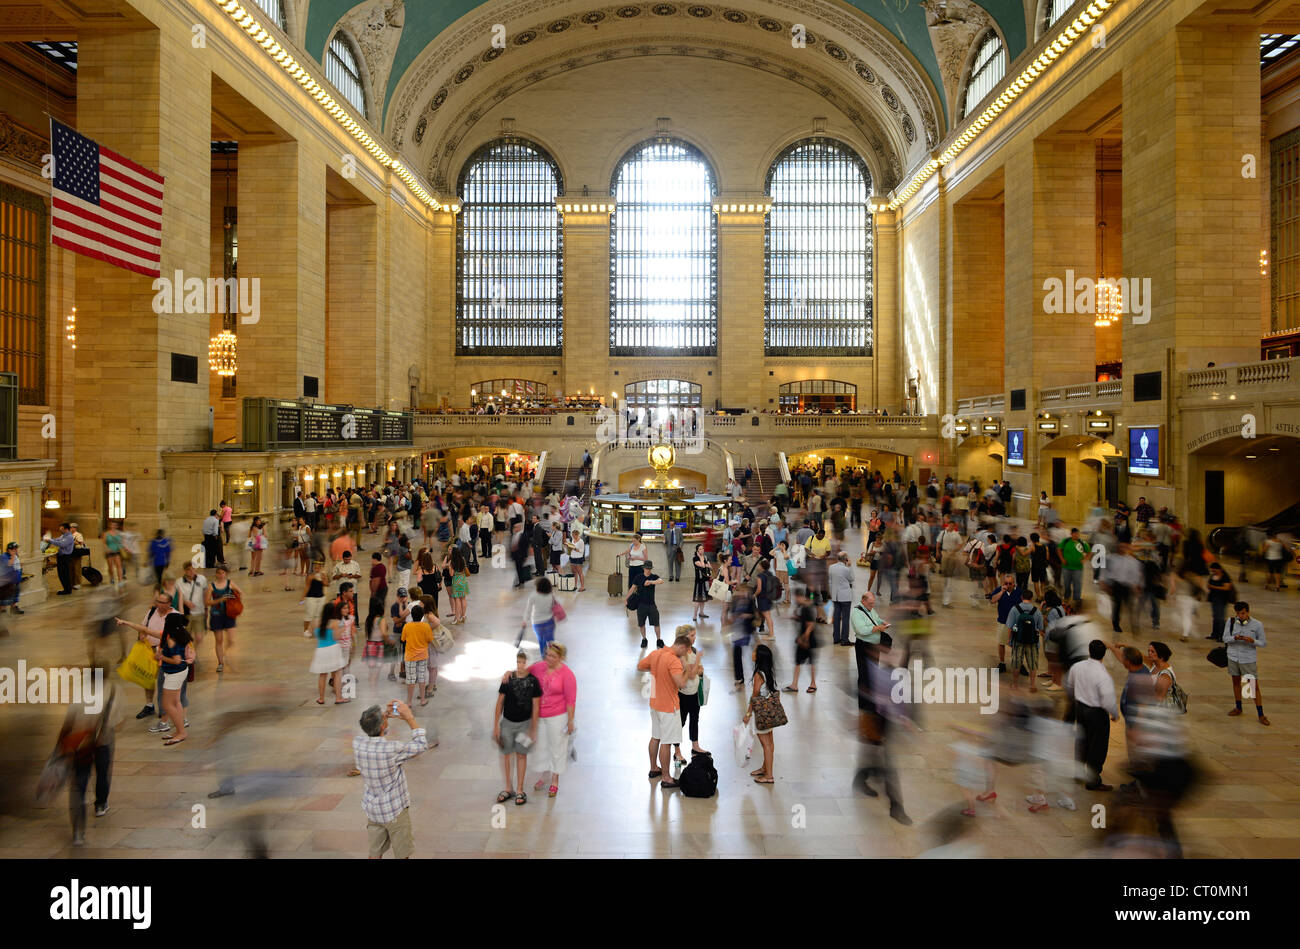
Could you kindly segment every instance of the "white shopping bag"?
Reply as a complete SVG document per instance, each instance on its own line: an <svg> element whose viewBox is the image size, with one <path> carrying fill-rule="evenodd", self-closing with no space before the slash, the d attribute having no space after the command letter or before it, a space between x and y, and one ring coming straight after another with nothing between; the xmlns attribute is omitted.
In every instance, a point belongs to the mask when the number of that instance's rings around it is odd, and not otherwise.
<svg viewBox="0 0 1300 949"><path fill-rule="evenodd" d="M733 745L737 766L744 766L749 759L751 755L755 733L752 718L750 724L738 723L733 726Z"/></svg>

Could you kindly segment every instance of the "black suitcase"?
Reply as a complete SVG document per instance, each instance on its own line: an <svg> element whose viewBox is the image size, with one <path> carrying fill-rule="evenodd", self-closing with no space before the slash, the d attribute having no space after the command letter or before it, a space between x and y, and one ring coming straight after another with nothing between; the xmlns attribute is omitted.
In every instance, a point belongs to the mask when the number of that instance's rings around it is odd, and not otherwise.
<svg viewBox="0 0 1300 949"><path fill-rule="evenodd" d="M623 578L621 572L616 571L608 575L607 586L608 597L615 598L622 596L623 586Z"/></svg>
<svg viewBox="0 0 1300 949"><path fill-rule="evenodd" d="M100 585L103 581L103 576L101 572L92 566L87 566L82 567L81 573L83 578L93 587Z"/></svg>

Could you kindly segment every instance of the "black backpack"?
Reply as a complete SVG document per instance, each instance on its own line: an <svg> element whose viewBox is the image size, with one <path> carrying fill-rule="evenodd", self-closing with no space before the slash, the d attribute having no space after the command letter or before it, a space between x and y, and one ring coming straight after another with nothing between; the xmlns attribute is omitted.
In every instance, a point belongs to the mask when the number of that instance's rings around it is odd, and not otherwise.
<svg viewBox="0 0 1300 949"><path fill-rule="evenodd" d="M679 776L678 781L682 794L689 797L708 798L716 794L718 782L718 774L711 755L706 753L694 752L689 763Z"/></svg>
<svg viewBox="0 0 1300 949"><path fill-rule="evenodd" d="M1037 643L1038 635L1035 622L1038 615L1037 608L1032 607L1027 611L1016 607L1018 613L1015 628L1015 643L1022 645L1032 645Z"/></svg>

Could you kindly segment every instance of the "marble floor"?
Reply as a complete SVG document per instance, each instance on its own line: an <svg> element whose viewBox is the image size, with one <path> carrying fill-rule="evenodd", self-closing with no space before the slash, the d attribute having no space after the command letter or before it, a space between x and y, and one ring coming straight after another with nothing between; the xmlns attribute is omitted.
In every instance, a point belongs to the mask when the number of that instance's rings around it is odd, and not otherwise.
<svg viewBox="0 0 1300 949"><path fill-rule="evenodd" d="M498 754L490 739L497 680L511 664L524 596L509 589L513 572L484 563L471 585L468 623L453 628L457 648L442 659L438 693L416 718L436 730L439 746L407 765L418 857L910 857L947 842L942 829L957 823L963 832L954 852L993 857L1082 856L1100 847L1105 833L1093 827L1092 806L1112 796L1076 790L1077 811L1027 812L1028 769L1001 768L996 803L979 805L977 818L950 820L962 796L954 771L954 728L987 726L973 706L923 708L920 731L899 736L895 751L910 827L890 819L887 801L855 794L853 780L864 751L857 737L851 649L823 647L818 658L818 693L783 696L791 723L776 731L775 786L758 786L748 775L761 756L739 768L731 751L731 729L743 712L744 696L730 693L730 656L714 605L700 628L700 642L716 687L701 719L701 742L716 753L720 792L712 799L690 799L646 779L649 718L637 671L639 638L620 599L607 598L604 573L592 578L587 592L560 594L569 615L558 631L578 680L576 752L555 799L531 792L528 805L493 808L503 786ZM35 784L62 717L62 708L30 705L1 705L0 857L241 857L257 839L273 857L363 857L367 850L361 779L347 777L359 713L372 702L405 697L405 689L356 664L358 700L342 707L316 705L310 641L302 637L299 584L289 593L277 572L257 578L235 573L248 602L223 674L216 675L210 635L203 642L197 681L190 687L191 738L167 748L133 716L142 703L138 688L126 686L130 714L118 732L109 815L90 821L85 848L71 848L65 797L37 806ZM1270 728L1258 724L1252 711L1234 719L1228 674L1205 661L1208 607L1202 607L1195 639L1184 643L1166 632L1180 684L1191 694L1188 728L1205 780L1177 817L1188 857L1300 857L1300 729L1295 709L1300 673L1300 587L1270 594L1256 575L1243 591L1269 634L1260 669ZM83 589L71 598L54 598L9 621L11 635L0 640L0 666L54 666L85 662L87 618L101 592ZM962 587L947 610L935 606L934 663L977 667L993 661L991 610ZM689 581L661 585L658 597L666 633L691 616ZM1118 786L1126 757L1122 727L1113 728L1105 778ZM776 635L778 675L788 677L793 655L791 622L781 617ZM132 583L127 615L139 622L148 606L147 590ZM207 795L230 773L241 776L239 793L211 801ZM861 536L851 531L847 549L860 550ZM1117 683L1123 670L1107 658Z"/></svg>

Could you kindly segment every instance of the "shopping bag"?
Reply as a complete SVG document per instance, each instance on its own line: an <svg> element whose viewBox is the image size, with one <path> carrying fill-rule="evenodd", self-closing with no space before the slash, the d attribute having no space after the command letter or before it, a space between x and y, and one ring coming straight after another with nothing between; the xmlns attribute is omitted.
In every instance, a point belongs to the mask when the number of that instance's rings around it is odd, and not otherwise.
<svg viewBox="0 0 1300 949"><path fill-rule="evenodd" d="M38 780L36 798L38 803L47 803L54 797L56 793L66 785L72 772L72 755L60 754L57 748L47 761Z"/></svg>
<svg viewBox="0 0 1300 949"><path fill-rule="evenodd" d="M704 707L707 703L711 685L711 681L705 674L701 673L699 677L699 685L697 693L699 706Z"/></svg>
<svg viewBox="0 0 1300 949"><path fill-rule="evenodd" d="M154 658L154 651L144 642L138 640L118 668L118 675L124 680L148 690L155 687L158 669L158 664Z"/></svg>
<svg viewBox="0 0 1300 949"><path fill-rule="evenodd" d="M563 607L558 601L553 599L551 610L554 620L559 621L566 619L567 614Z"/></svg>
<svg viewBox="0 0 1300 949"><path fill-rule="evenodd" d="M743 766L749 760L755 734L752 724L738 723L733 726L733 748L737 766Z"/></svg>
<svg viewBox="0 0 1300 949"><path fill-rule="evenodd" d="M708 591L710 596L721 602L730 602L731 598L731 592L729 587L725 581L719 577L712 581Z"/></svg>

